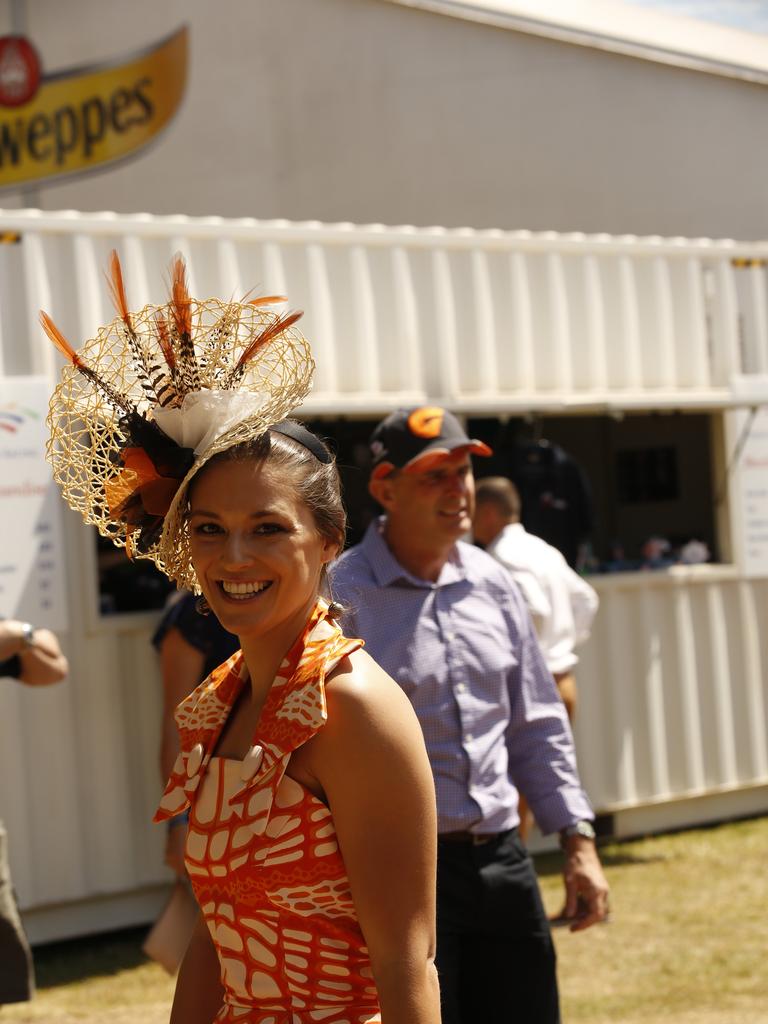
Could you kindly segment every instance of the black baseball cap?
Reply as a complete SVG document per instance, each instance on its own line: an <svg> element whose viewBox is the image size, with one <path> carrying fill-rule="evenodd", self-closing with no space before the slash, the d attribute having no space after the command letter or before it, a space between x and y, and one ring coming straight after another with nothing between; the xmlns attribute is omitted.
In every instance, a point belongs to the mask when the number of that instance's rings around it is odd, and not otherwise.
<svg viewBox="0 0 768 1024"><path fill-rule="evenodd" d="M370 440L370 449L373 461L372 479L387 477L394 469L402 469L406 472L413 473L425 472L437 465L447 456L462 448L473 454L487 456L492 454L490 447L480 440L470 439L457 419L452 413L440 407L422 406L414 408L397 410L384 419L375 429Z"/></svg>

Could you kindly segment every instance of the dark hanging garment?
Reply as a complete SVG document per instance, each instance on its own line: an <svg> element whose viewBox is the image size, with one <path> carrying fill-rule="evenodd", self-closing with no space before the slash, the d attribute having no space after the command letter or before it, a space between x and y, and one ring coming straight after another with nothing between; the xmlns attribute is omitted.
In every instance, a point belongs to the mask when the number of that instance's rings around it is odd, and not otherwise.
<svg viewBox="0 0 768 1024"><path fill-rule="evenodd" d="M508 474L517 487L522 500L522 521L526 530L540 537L558 549L573 568L576 564L579 546L591 533L593 526L593 506L589 485L581 468L562 448L546 441L520 443L512 449Z"/></svg>
<svg viewBox="0 0 768 1024"><path fill-rule="evenodd" d="M167 605L165 612L152 638L153 645L159 651L165 636L171 628L177 629L185 641L205 656L201 681L206 678L212 671L227 660L240 646L238 638L224 629L214 614L202 615L196 610L197 597L189 592L179 590Z"/></svg>

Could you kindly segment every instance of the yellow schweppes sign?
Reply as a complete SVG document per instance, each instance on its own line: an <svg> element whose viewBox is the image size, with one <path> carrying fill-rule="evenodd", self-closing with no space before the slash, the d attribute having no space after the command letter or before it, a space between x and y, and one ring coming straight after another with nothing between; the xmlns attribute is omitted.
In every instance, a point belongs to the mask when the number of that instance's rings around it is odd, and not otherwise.
<svg viewBox="0 0 768 1024"><path fill-rule="evenodd" d="M184 27L163 41L123 62L49 74L44 76L34 98L22 106L0 108L0 189L12 188L100 168L133 154L158 135L169 124L179 107L186 87L188 56L188 29Z"/></svg>

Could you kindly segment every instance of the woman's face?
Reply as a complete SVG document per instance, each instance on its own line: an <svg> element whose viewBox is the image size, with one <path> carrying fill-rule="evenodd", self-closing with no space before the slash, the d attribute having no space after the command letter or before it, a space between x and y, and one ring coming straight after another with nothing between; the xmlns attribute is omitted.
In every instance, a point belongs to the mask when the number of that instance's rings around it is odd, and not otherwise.
<svg viewBox="0 0 768 1024"><path fill-rule="evenodd" d="M191 491L189 524L192 561L205 598L222 625L244 641L269 636L270 640L289 646L299 634L316 598L322 566L336 554L337 544L319 534L312 513L300 499L291 480L271 468L268 462L242 461L221 461L202 471Z"/></svg>

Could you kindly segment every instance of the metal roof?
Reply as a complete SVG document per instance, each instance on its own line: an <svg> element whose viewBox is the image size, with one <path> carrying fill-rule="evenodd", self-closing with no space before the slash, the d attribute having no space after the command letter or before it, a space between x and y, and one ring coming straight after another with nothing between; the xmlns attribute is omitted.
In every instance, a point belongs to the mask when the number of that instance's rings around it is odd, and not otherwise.
<svg viewBox="0 0 768 1024"><path fill-rule="evenodd" d="M768 84L768 36L716 24L690 17L638 6L621 0L461 0L386 0L400 5L592 48L761 84Z"/></svg>

